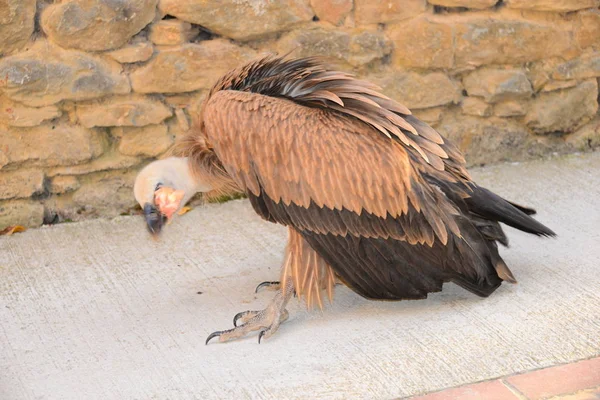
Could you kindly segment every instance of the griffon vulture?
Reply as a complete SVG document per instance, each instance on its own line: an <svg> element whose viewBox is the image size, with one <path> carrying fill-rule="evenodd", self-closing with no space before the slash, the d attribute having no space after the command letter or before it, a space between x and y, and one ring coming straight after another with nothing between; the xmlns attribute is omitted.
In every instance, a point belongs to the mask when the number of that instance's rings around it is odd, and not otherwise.
<svg viewBox="0 0 600 400"><path fill-rule="evenodd" d="M332 297L334 284L339 281L366 298L376 300L425 299L428 293L441 291L444 282L453 282L479 296L487 297L505 281L517 282L498 252L497 243L507 245L507 239L499 222L538 236L554 236L553 231L531 218L534 210L511 203L472 181L466 169L464 158L456 147L432 128L412 115L406 107L381 94L375 85L328 68L317 58L289 59L271 56L250 63L223 76L211 90L204 103L196 129L179 143L173 157L153 162L139 173L134 187L135 197L143 209L149 231L156 235L166 221L197 192L245 193L255 211L265 220L287 226L289 233L277 294L263 311L243 311L234 317L234 328L215 332L208 337L225 341L241 337L252 331L259 331L259 340L271 336L287 317L286 304L294 293L304 298L308 305L322 305L324 296Z"/></svg>

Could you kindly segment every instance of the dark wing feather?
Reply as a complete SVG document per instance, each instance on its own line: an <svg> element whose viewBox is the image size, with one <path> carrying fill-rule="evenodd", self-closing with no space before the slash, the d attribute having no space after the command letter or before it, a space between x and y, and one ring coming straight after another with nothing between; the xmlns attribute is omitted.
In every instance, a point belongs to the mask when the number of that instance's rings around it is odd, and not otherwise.
<svg viewBox="0 0 600 400"><path fill-rule="evenodd" d="M452 234L445 245L438 240L434 241L432 246L395 239L384 234L391 228L403 232L402 220L389 217L384 219L367 214L358 215L346 210L329 210L312 205L307 208L274 202L269 196L249 193L249 199L255 210L265 219L295 228L312 247L350 288L366 298L392 300L425 298L428 293L440 291L444 282L451 281L480 296L488 296L502 283L496 270L496 264L501 261L494 242L485 240L480 232L464 217L458 219L463 238ZM414 221L404 227L409 230L423 225ZM418 213L412 210L410 215L418 218ZM352 233L342 234L346 232L363 232L358 236ZM340 228L332 230L335 225Z"/></svg>

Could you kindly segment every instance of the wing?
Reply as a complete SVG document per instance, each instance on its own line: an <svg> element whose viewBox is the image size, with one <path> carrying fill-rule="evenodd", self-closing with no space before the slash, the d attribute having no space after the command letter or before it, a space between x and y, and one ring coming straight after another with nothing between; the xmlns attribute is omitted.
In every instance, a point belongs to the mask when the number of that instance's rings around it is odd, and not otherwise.
<svg viewBox="0 0 600 400"><path fill-rule="evenodd" d="M250 93L230 91L221 91L212 96L204 111L205 133L226 170L243 189L256 196L267 196L276 203L304 208L311 206L350 215L348 223L328 223L316 227L296 220L296 228L326 233L390 237L415 243L432 244L435 237L445 244L449 233L460 234L452 216L458 212L440 191L427 184L419 172L402 144L384 136L357 119L332 111L301 106L291 101ZM396 224L383 223L389 215Z"/></svg>
<svg viewBox="0 0 600 400"><path fill-rule="evenodd" d="M252 93L225 90L213 94L205 105L203 115L204 133L227 172L247 193L254 208L265 219L292 227L299 232L349 286L366 297L392 299L425 297L428 292L440 290L443 282L451 280L481 295L490 294L501 282L494 268L494 242L491 246L437 186L426 182L422 169L427 169L434 177L459 187L462 177L451 173L452 168L440 170L418 162L400 141L386 137L359 119L328 109L306 107L289 100ZM447 163L456 163L455 171L460 169L461 160L449 159Z"/></svg>

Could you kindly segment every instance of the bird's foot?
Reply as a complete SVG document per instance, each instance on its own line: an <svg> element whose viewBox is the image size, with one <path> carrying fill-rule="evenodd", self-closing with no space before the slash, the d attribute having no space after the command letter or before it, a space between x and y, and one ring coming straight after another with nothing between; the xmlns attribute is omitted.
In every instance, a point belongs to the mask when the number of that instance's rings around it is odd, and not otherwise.
<svg viewBox="0 0 600 400"><path fill-rule="evenodd" d="M231 329L211 333L206 340L207 345L212 338L218 337L220 342L224 342L242 337L254 331L259 331L258 342L260 343L263 338L268 338L276 332L282 322L288 319L289 313L285 308L294 290L293 285L290 279L284 288L280 288L275 296L268 306L264 310L258 311L246 311L236 314L233 321L235 327Z"/></svg>

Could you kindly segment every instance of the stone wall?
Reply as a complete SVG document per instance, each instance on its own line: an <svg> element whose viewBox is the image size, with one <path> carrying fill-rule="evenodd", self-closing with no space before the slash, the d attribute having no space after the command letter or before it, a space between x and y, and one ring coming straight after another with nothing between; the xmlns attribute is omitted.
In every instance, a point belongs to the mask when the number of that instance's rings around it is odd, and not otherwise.
<svg viewBox="0 0 600 400"><path fill-rule="evenodd" d="M293 56L326 55L341 67L379 83L386 93L412 108L417 115L454 140L463 149L471 165L539 157L549 153L589 150L600 144L597 79L600 75L600 0L154 0L3 0L0 9L0 227L16 223L28 226L131 212L135 205L131 188L136 171L148 161L165 153L177 137L187 132L205 92L221 73L266 52L293 52Z"/></svg>

